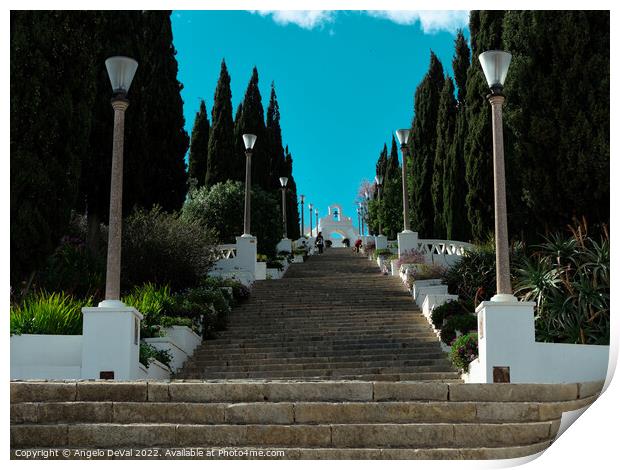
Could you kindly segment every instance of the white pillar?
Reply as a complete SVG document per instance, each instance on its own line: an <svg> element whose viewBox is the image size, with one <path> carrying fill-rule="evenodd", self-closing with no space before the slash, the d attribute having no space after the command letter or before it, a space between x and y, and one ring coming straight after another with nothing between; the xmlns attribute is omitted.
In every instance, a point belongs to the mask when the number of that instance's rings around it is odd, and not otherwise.
<svg viewBox="0 0 620 470"><path fill-rule="evenodd" d="M139 367L140 322L144 316L133 307L126 306L124 307L86 307L82 309L83 315L82 377L88 379L112 378L116 380L134 380L140 378Z"/></svg>
<svg viewBox="0 0 620 470"><path fill-rule="evenodd" d="M379 235L375 236L375 246L377 250L381 249L385 249L388 247L387 242L387 236L383 235Z"/></svg>
<svg viewBox="0 0 620 470"><path fill-rule="evenodd" d="M398 252L399 258L404 252L418 249L418 233L411 231L404 231L397 234L398 241Z"/></svg>
<svg viewBox="0 0 620 470"><path fill-rule="evenodd" d="M236 256L236 264L239 270L243 271L254 277L255 277L257 265L257 241L256 237L243 235L245 236L236 237L236 243L237 247Z"/></svg>
<svg viewBox="0 0 620 470"><path fill-rule="evenodd" d="M286 238L284 238L278 243L276 249L278 253L283 252L291 253L292 251L292 243L290 239Z"/></svg>
<svg viewBox="0 0 620 470"><path fill-rule="evenodd" d="M479 353L480 370L477 381L484 383L493 383L494 368L509 368L510 382L519 383L527 380L531 373L528 368L536 366L532 360L527 360L530 355L535 354L534 347L535 340L534 319L534 302L520 302L516 300L512 302L503 302L485 301L480 303L476 310L478 318Z"/></svg>

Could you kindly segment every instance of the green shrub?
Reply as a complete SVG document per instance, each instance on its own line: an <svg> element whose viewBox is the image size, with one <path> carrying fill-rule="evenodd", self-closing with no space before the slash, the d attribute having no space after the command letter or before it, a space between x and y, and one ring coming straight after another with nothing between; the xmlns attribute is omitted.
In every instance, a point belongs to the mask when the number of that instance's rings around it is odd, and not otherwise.
<svg viewBox="0 0 620 470"><path fill-rule="evenodd" d="M416 264L411 275L413 277L414 281L419 280L437 279L441 279L445 276L446 270L444 267L436 264Z"/></svg>
<svg viewBox="0 0 620 470"><path fill-rule="evenodd" d="M199 221L180 217L179 214L163 212L160 208L156 207L149 211L138 210L125 220L123 228L122 267L122 281L125 289L148 282L169 286L174 289L198 285L201 279L205 277L217 258L215 247L217 243L213 232L204 224Z"/></svg>
<svg viewBox="0 0 620 470"><path fill-rule="evenodd" d="M73 236L64 236L60 245L47 260L45 268L41 272L38 279L38 284L44 289L51 292L63 292L78 297L87 297L102 298L105 288L105 279L106 259L104 253L92 254L86 249L83 239Z"/></svg>
<svg viewBox="0 0 620 470"><path fill-rule="evenodd" d="M455 340L457 331L465 334L473 330L477 331L477 316L469 314L465 314L463 315L454 315L448 318L445 324L441 329L440 333L441 341L446 344L449 345Z"/></svg>
<svg viewBox="0 0 620 470"><path fill-rule="evenodd" d="M392 251L390 249L386 248L381 248L383 249L377 249L375 252L375 257L386 257L386 258L392 255Z"/></svg>
<svg viewBox="0 0 620 470"><path fill-rule="evenodd" d="M454 366L464 372L466 372L470 363L478 357L478 333L471 333L465 334L456 339L452 345L449 356L451 361Z"/></svg>
<svg viewBox="0 0 620 470"><path fill-rule="evenodd" d="M538 341L590 344L609 344L610 334L610 252L609 238L605 236L598 240L585 236L583 230L575 230L572 236L556 234L547 238L543 244L535 246L535 250L529 257L523 256L517 262L517 279L515 292L521 299L536 301L536 336Z"/></svg>
<svg viewBox="0 0 620 470"><path fill-rule="evenodd" d="M189 220L196 221L203 226L215 228L217 237L221 243L235 243L235 237L243 233L244 194L245 190L242 182L230 181L216 184L210 187L204 186L189 192L188 197L182 210L183 218ZM275 255L277 245L281 238L282 225L279 204L279 198L255 185L252 190L251 216L252 220L252 233L257 237L258 247L261 253L268 255Z"/></svg>
<svg viewBox="0 0 620 470"><path fill-rule="evenodd" d="M148 367L149 367L151 361L149 360L153 359L157 360L169 368L172 360L172 357L169 350L159 350L153 346L145 342L141 342L139 349L139 362Z"/></svg>
<svg viewBox="0 0 620 470"><path fill-rule="evenodd" d="M468 251L444 274L443 278L448 287L449 292L457 294L462 300L476 304L484 300L488 300L495 294L496 288L496 266L495 253L493 248L487 246Z"/></svg>
<svg viewBox="0 0 620 470"><path fill-rule="evenodd" d="M64 293L48 293L41 291L27 297L18 305L10 307L10 333L18 335L25 334L70 335L82 335L83 318L81 308L92 305L92 299L81 300Z"/></svg>
<svg viewBox="0 0 620 470"><path fill-rule="evenodd" d="M280 271L284 269L284 265L280 261L274 260L270 260L268 261L267 262L266 267L270 269L276 269L280 270Z"/></svg>
<svg viewBox="0 0 620 470"><path fill-rule="evenodd" d="M130 293L121 299L127 305L136 308L144 317L141 323L141 337L146 338L158 336L160 335L161 318L163 314L171 309L174 299L168 286L159 287L152 283L147 283L143 285L135 287Z"/></svg>
<svg viewBox="0 0 620 470"><path fill-rule="evenodd" d="M456 300L452 300L434 308L431 314L431 320L436 329L440 329L443 325L444 321L451 317L456 315L460 315L469 314L471 310L469 310L464 304Z"/></svg>
<svg viewBox="0 0 620 470"><path fill-rule="evenodd" d="M167 312L171 316L188 317L201 324L202 334L203 338L209 338L215 336L216 332L226 329L229 314L231 310L230 301L220 287L227 287L221 285L222 281L215 278L208 278L207 285L186 290L180 293L175 296L175 301Z"/></svg>

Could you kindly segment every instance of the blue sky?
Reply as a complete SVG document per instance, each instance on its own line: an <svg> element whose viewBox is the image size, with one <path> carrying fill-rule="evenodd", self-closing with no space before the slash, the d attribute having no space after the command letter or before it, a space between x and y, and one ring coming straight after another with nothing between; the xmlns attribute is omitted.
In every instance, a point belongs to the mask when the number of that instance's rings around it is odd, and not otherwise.
<svg viewBox="0 0 620 470"><path fill-rule="evenodd" d="M243 97L253 66L257 65L264 107L268 104L270 83L274 80L279 101L284 144L288 144L294 160L294 174L299 194L306 194L306 201L318 207L320 216L325 215L329 204L338 203L356 221L354 202L361 179L374 179L375 164L384 142L390 143L392 131L400 127L409 127L413 114L413 98L416 87L428 68L430 49L436 53L450 76L454 36L457 28L467 26L467 12L418 12L398 11L380 12L340 11L255 12L237 11L175 11L172 15L173 33L179 67L179 80L185 85L182 93L186 126L189 134L201 98L206 100L209 117L222 58L226 59L231 78L233 111Z"/></svg>

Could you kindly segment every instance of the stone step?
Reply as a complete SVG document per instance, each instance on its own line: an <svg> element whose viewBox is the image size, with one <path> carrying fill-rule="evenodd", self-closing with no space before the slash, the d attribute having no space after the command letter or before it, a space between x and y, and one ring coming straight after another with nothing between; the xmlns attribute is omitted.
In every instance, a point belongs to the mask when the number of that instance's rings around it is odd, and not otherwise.
<svg viewBox="0 0 620 470"><path fill-rule="evenodd" d="M501 447L519 445L529 445L553 439L558 432L560 420L528 423L489 424L484 423L344 424L285 425L273 424L268 425L256 424L240 425L216 424L212 425L159 423L155 424L134 423L130 424L97 423L81 424L27 424L11 426L11 447L70 446L104 447L133 446L242 446L254 445L269 446L296 446L326 448L387 447L391 448L482 447Z"/></svg>
<svg viewBox="0 0 620 470"><path fill-rule="evenodd" d="M336 401L341 402L356 401L415 401L419 400L464 402L571 402L595 397L601 390L603 382L595 382L564 384L465 384L414 382L401 382L397 383L361 381L298 381L294 380L272 381L259 380L223 381L153 381L119 382L100 380L78 381L11 381L10 386L10 403L37 402L97 401L212 402L250 402Z"/></svg>
<svg viewBox="0 0 620 470"><path fill-rule="evenodd" d="M192 370L182 371L175 377L182 379L199 379L204 378L213 380L217 379L221 380L240 379L301 380L337 380L382 381L429 381L460 380L460 374L456 372L450 372L443 368L431 371L423 371L425 368L410 368L407 373L404 368L391 373L370 368L368 369L359 369L347 371L337 370L280 371L264 371L220 373L212 372L207 374L200 370Z"/></svg>
<svg viewBox="0 0 620 470"><path fill-rule="evenodd" d="M239 365L236 361L233 365L216 365L206 364L202 361L193 361L190 367L193 369L199 368L205 372L215 372L220 371L225 372L260 371L287 370L295 370L316 369L321 368L333 370L343 368L349 369L358 368L392 368L406 366L414 367L421 366L444 366L446 370L450 370L450 364L445 357L444 358L420 360L416 359L410 360L372 361L356 362L329 362L281 363L262 364L260 361L243 365Z"/></svg>
<svg viewBox="0 0 620 470"><path fill-rule="evenodd" d="M335 364L344 362L361 361L369 362L376 361L421 360L429 360L446 359L446 354L438 350L433 350L432 353L409 353L395 354L391 353L385 354L361 354L357 356L347 354L339 356L310 356L309 353L290 353L269 355L255 354L246 355L238 354L228 356L224 355L208 354L203 351L199 351L197 355L189 359L188 365L198 363L203 366L217 366L236 365L240 366L249 365L292 364L301 364L312 363L318 365L333 363Z"/></svg>
<svg viewBox="0 0 620 470"><path fill-rule="evenodd" d="M229 347L249 348L266 347L288 347L293 343L300 347L316 345L327 348L333 348L350 346L363 348L367 346L378 344L397 344L407 341L425 340L428 341L436 340L437 336L429 329L428 333L409 334L398 336L388 335L384 336L378 335L370 335L367 337L354 337L350 338L346 337L325 338L324 336L317 336L301 337L297 341L275 338L254 339L232 338L222 338L209 341L211 347L218 347L222 346Z"/></svg>
<svg viewBox="0 0 620 470"><path fill-rule="evenodd" d="M389 343L372 343L360 344L328 345L318 342L314 344L309 343L302 345L281 344L280 346L268 345L263 345L251 348L249 347L244 348L222 345L212 345L207 342L201 346L201 351L210 351L222 355L246 353L246 354L263 353L265 354L286 352L291 353L299 353L316 352L322 355L330 356L340 354L351 355L357 352L370 354L375 351L380 351L393 353L401 351L413 351L417 347L427 348L435 347L436 352L440 350L436 337L425 340L409 341L411 340Z"/></svg>
<svg viewBox="0 0 620 470"><path fill-rule="evenodd" d="M105 402L74 402L11 404L11 424L19 424L142 423L211 424L311 424L466 423L505 423L534 422L561 418L559 407L561 403L542 404L534 402L511 402L503 403L481 402L428 402L420 401L341 403L311 402L249 403L205 403Z"/></svg>

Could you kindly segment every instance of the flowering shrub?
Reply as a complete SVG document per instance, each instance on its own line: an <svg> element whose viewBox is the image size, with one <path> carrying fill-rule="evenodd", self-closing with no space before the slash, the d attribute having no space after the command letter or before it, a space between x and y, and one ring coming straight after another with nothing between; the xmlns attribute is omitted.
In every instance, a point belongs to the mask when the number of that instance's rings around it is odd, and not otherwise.
<svg viewBox="0 0 620 470"><path fill-rule="evenodd" d="M477 316L467 313L460 315L456 315L450 316L442 327L441 326L440 337L442 342L449 345L457 338L458 331L464 335L470 332L477 332Z"/></svg>
<svg viewBox="0 0 620 470"><path fill-rule="evenodd" d="M401 265L406 264L424 264L425 260L424 259L424 255L419 251L414 249L403 252L396 262L396 267L399 269Z"/></svg>
<svg viewBox="0 0 620 470"><path fill-rule="evenodd" d="M469 333L458 338L453 344L449 355L452 364L463 372L467 371L470 363L478 357L478 337L477 333Z"/></svg>

